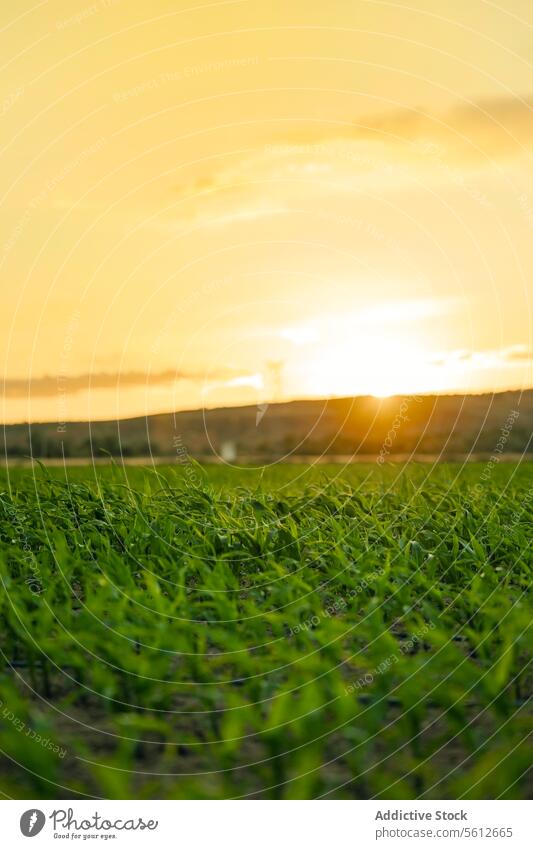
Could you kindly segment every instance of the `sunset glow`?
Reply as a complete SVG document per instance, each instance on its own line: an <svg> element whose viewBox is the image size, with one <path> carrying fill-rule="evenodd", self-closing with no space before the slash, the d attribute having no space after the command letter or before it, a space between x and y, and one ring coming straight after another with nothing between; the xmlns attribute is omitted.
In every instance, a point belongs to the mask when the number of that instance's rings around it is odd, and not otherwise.
<svg viewBox="0 0 533 849"><path fill-rule="evenodd" d="M533 199L533 114L529 88L530 52L516 14L526 14L524 2L513 0L504 10L481 3L411 3L408 8L380 3L223 3L190 9L188 4L136 3L124 21L124 3L114 2L91 6L61 0L35 8L30 49L23 18L10 22L10 50L0 84L4 145L0 158L4 191L0 216L1 348L4 376L3 421L110 418L169 410L333 395L496 391L533 385L531 306Z"/></svg>

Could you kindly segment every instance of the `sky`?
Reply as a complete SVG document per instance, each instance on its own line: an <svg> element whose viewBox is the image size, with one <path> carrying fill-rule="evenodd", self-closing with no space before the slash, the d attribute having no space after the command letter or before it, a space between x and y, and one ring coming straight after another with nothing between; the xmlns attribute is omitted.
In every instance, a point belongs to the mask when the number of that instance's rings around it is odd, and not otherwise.
<svg viewBox="0 0 533 849"><path fill-rule="evenodd" d="M1 418L4 422L117 418L165 411L339 395L495 391L533 387L532 283L533 265L533 7L529 0L406 0L324 0L191 2L104 0L23 0L0 11L0 192L0 354L4 375Z"/></svg>

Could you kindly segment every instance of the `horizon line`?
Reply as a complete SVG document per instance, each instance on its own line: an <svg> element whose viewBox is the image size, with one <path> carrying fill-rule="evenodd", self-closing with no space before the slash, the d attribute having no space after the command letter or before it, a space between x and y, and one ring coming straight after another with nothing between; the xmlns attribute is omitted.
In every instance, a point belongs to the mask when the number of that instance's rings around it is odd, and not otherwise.
<svg viewBox="0 0 533 849"><path fill-rule="evenodd" d="M498 396L513 393L522 395L533 391L533 385L526 387L512 387L507 389L471 391L453 390L426 392L399 392L384 396L371 394L316 396L295 397L244 404L234 404L198 407L188 407L129 415L118 418L102 417L82 419L78 418L66 419L27 420L7 422L3 420L0 424L2 428L38 425L51 425L111 423L156 417L178 415L182 413L201 413L208 411L238 410L255 409L260 405L277 406L298 403L305 403L343 401L354 401L358 399L371 399L379 403L384 403L395 398L402 398L415 397L426 398Z"/></svg>

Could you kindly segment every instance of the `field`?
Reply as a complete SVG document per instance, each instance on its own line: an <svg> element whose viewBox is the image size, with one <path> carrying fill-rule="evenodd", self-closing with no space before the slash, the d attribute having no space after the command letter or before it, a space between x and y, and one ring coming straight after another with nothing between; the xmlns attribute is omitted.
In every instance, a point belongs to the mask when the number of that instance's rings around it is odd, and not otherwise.
<svg viewBox="0 0 533 849"><path fill-rule="evenodd" d="M1 581L0 788L5 796L19 798L97 797L110 798L522 798L527 796L531 725L528 638L531 610L526 597L532 565L533 466L529 464L408 466L275 466L265 471L202 468L191 461L180 467L131 468L3 470L0 482Z"/></svg>

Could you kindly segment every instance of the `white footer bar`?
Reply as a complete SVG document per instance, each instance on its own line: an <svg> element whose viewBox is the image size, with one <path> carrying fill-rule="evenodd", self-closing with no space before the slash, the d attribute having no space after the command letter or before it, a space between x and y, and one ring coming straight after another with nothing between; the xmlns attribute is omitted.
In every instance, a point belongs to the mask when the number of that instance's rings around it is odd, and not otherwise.
<svg viewBox="0 0 533 849"><path fill-rule="evenodd" d="M0 813L2 825L1 844L7 847L25 846L42 847L68 845L134 847L185 847L189 849L270 849L365 849L369 847L428 847L458 849L480 847L507 847L511 849L531 849L533 842L530 802L513 801L423 801L280 801L46 801L1 801Z"/></svg>

